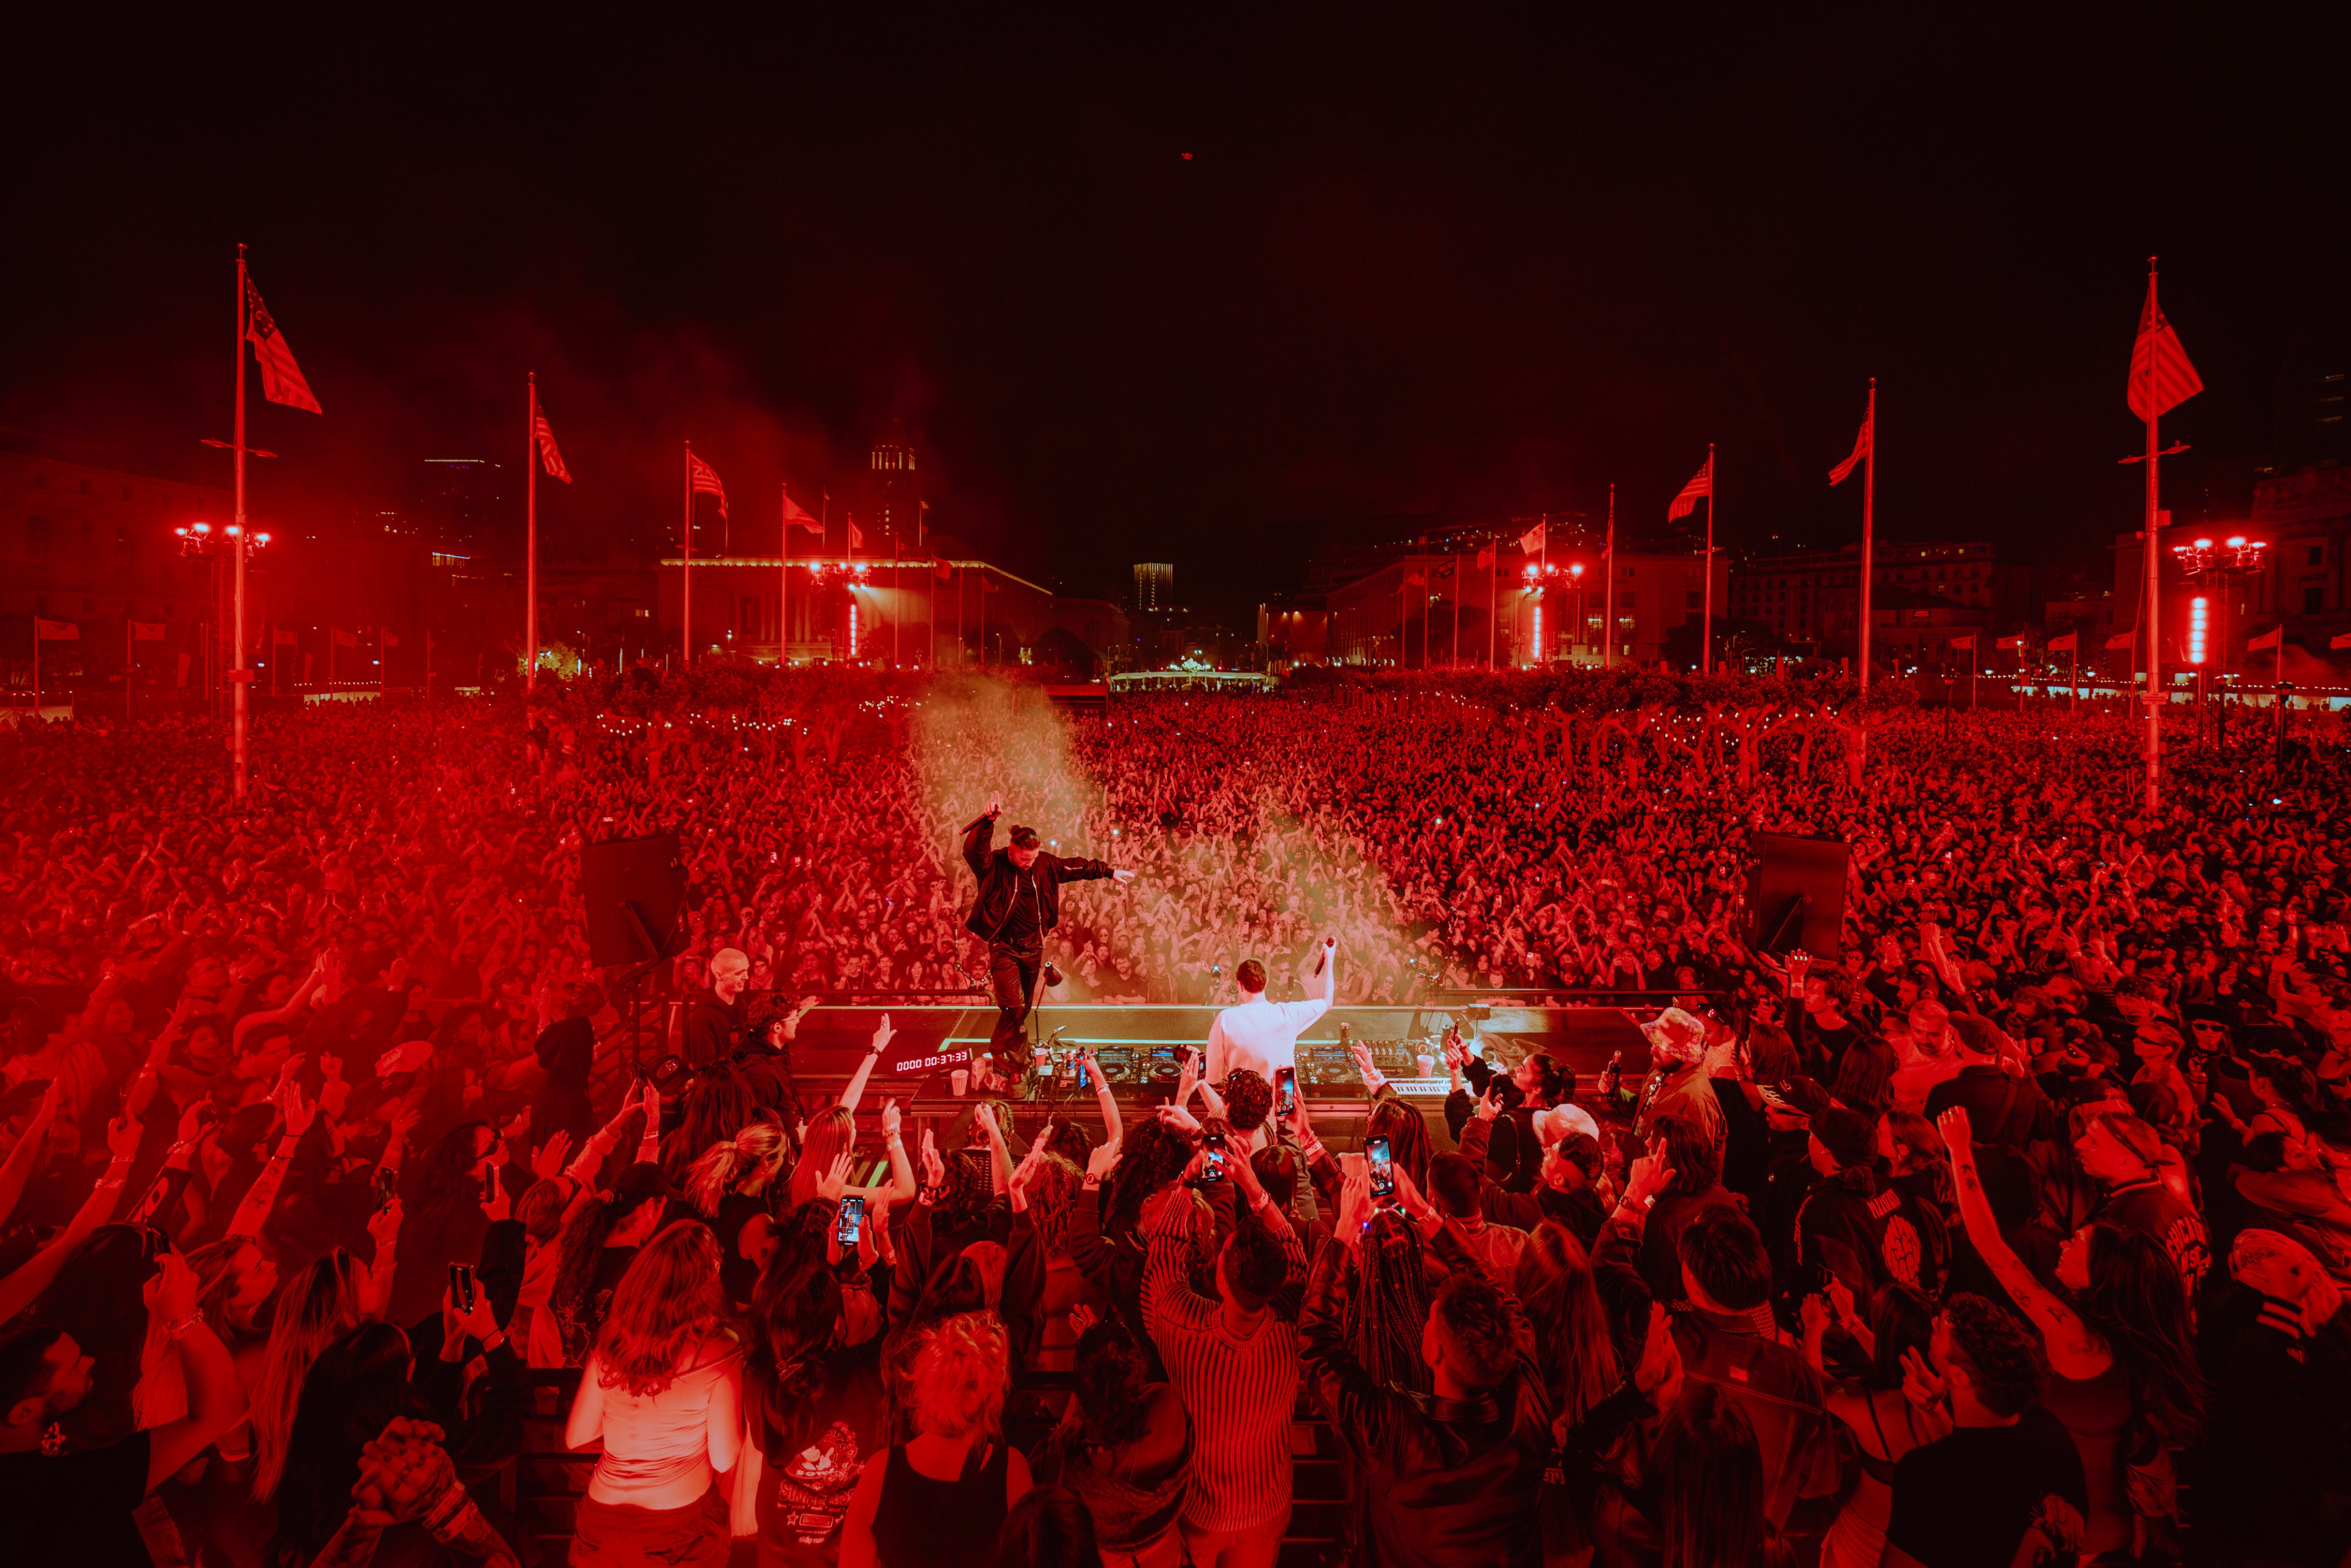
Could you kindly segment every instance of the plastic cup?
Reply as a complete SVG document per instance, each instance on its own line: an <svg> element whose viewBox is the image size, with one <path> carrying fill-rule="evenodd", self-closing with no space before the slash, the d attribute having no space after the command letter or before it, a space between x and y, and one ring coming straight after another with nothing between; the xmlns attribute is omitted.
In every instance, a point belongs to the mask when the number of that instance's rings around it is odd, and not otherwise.
<svg viewBox="0 0 2351 1568"><path fill-rule="evenodd" d="M954 1069L950 1073L952 1092L955 1096L961 1097L967 1093L969 1081L968 1070L964 1069Z"/></svg>
<svg viewBox="0 0 2351 1568"><path fill-rule="evenodd" d="M1437 1059L1432 1053L1421 1052L1416 1057L1419 1076L1425 1080L1437 1076Z"/></svg>

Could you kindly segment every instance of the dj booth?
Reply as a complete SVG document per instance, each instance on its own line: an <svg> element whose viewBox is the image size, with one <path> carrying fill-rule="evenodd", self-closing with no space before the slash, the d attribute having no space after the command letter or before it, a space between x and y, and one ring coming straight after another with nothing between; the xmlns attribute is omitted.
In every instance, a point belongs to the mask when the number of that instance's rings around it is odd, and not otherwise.
<svg viewBox="0 0 2351 1568"><path fill-rule="evenodd" d="M1468 1005L1447 1008L1332 1008L1301 1035L1297 1056L1299 1086L1319 1134L1339 1148L1352 1147L1370 1098L1347 1042L1364 1045L1397 1094L1436 1113L1449 1089L1440 1044L1447 1026L1458 1024L1465 1045L1503 1071L1531 1051L1547 1053L1573 1073L1586 1094L1613 1056L1633 1079L1648 1069L1648 1045L1637 1024L1661 1009L1659 1002L1639 1007ZM802 1104L818 1107L838 1096L866 1055L877 1022L886 1012L894 1033L861 1100L860 1122L868 1124L886 1099L950 1144L981 1096L954 1092L954 1074L985 1057L998 1011L992 1006L821 1006L802 1019L790 1056ZM1025 1140L1053 1117L1100 1128L1095 1093L1074 1083L1075 1052L1082 1049L1098 1061L1123 1117L1144 1113L1172 1099L1180 1071L1178 1048L1203 1049L1217 1009L1179 1006L1050 1007L1036 1009L1024 1030L1039 1066L1033 1087L1008 1104L1015 1129Z"/></svg>

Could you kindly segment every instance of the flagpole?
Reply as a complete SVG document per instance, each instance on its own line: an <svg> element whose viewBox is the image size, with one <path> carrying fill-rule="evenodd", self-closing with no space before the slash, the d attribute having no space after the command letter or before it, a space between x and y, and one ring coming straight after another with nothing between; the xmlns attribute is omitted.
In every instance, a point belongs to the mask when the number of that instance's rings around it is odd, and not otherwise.
<svg viewBox="0 0 2351 1568"><path fill-rule="evenodd" d="M1711 646L1712 564L1719 503L1718 482L1714 468L1715 446L1710 443L1707 466L1708 511L1704 563L1705 579L1702 609L1702 645L1701 674L1711 674Z"/></svg>
<svg viewBox="0 0 2351 1568"><path fill-rule="evenodd" d="M691 536L693 511L693 482L691 444L689 438L683 443L685 457L684 473L682 589L682 666L690 667L693 653L691 638Z"/></svg>
<svg viewBox="0 0 2351 1568"><path fill-rule="evenodd" d="M2146 811L2152 817L2159 809L2161 747L2160 723L2158 582L2158 417L2151 413L2145 423L2145 519L2144 523L2146 664L2147 677L2144 800ZM2149 310L2156 309L2156 257L2149 256Z"/></svg>
<svg viewBox="0 0 2351 1568"><path fill-rule="evenodd" d="M538 408L536 401L535 372L528 372L526 459L527 501L526 645L525 690L526 699L535 688L538 646L537 580L537 533L536 503L538 467L537 434Z"/></svg>
<svg viewBox="0 0 2351 1568"><path fill-rule="evenodd" d="M248 284L245 246L238 245L234 434L234 525L230 530L235 556L235 634L233 716L234 795L239 802L246 798L248 784L248 709L244 632L246 604L246 436L245 344L248 329Z"/></svg>
<svg viewBox="0 0 2351 1568"><path fill-rule="evenodd" d="M1875 417L1876 382L1873 376L1870 382L1867 412L1868 446L1865 455L1859 601L1860 625L1858 639L1858 690L1865 695L1870 678L1873 621Z"/></svg>
<svg viewBox="0 0 2351 1568"><path fill-rule="evenodd" d="M130 616L126 613L126 657L123 676L125 687L125 721L127 725L132 720L132 694L131 689L133 671L132 625Z"/></svg>
<svg viewBox="0 0 2351 1568"><path fill-rule="evenodd" d="M1496 666L1496 636L1497 632L1499 559L1499 540L1489 543L1488 559L1489 582L1489 659L1488 667L1490 673Z"/></svg>
<svg viewBox="0 0 2351 1568"><path fill-rule="evenodd" d="M779 577L778 669L788 668L789 622L789 551L791 526L789 515L789 507L788 483L778 481L782 504L779 509Z"/></svg>
<svg viewBox="0 0 2351 1568"><path fill-rule="evenodd" d="M1609 486L1605 547L1607 580L1604 596L1604 669L1613 668L1617 620L1614 615L1615 576L1614 566L1614 486L1613 481Z"/></svg>
<svg viewBox="0 0 2351 1568"><path fill-rule="evenodd" d="M1449 655L1449 668L1459 668L1458 645L1459 612L1464 586L1459 572L1460 553L1457 551L1453 570L1453 582L1456 591L1453 597Z"/></svg>

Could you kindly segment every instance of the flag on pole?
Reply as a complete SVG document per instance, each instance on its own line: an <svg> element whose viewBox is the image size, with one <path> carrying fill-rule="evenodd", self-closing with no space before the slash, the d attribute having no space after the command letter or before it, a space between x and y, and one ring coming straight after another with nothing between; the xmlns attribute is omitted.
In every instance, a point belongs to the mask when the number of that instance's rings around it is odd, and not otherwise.
<svg viewBox="0 0 2351 1568"><path fill-rule="evenodd" d="M130 622L131 639L135 641L162 640L165 639L167 628L165 623L151 623L133 621Z"/></svg>
<svg viewBox="0 0 2351 1568"><path fill-rule="evenodd" d="M247 272L246 279L246 340L253 344L255 358L260 368L265 396L270 401L317 413L323 413Z"/></svg>
<svg viewBox="0 0 2351 1568"><path fill-rule="evenodd" d="M1476 559L1476 565L1480 568L1491 568L1495 563L1496 547L1490 544L1478 551Z"/></svg>
<svg viewBox="0 0 2351 1568"><path fill-rule="evenodd" d="M1682 488L1668 507L1668 522L1692 513L1698 498L1711 497L1713 459L1711 454L1698 472Z"/></svg>
<svg viewBox="0 0 2351 1568"><path fill-rule="evenodd" d="M2339 633L2331 638L2329 644L2330 650L2340 650L2351 648L2351 633Z"/></svg>
<svg viewBox="0 0 2351 1568"><path fill-rule="evenodd" d="M848 548L853 551L862 547L862 534L861 529L856 526L852 518L848 523Z"/></svg>
<svg viewBox="0 0 2351 1568"><path fill-rule="evenodd" d="M532 393L534 434L544 472L549 476L566 484L571 483L571 477L560 455L547 416L537 402L534 383Z"/></svg>
<svg viewBox="0 0 2351 1568"><path fill-rule="evenodd" d="M2105 647L2110 651L2134 647L2136 639L2136 628L2131 630L2111 635L2105 641Z"/></svg>
<svg viewBox="0 0 2351 1568"><path fill-rule="evenodd" d="M2078 632L2070 632L2050 640L2046 645L2048 652L2072 652L2078 649L2079 641Z"/></svg>
<svg viewBox="0 0 2351 1568"><path fill-rule="evenodd" d="M2021 634L2014 636L2001 638L1996 641L1996 647L2004 650L2012 650L2021 649L2025 645L2026 638Z"/></svg>
<svg viewBox="0 0 2351 1568"><path fill-rule="evenodd" d="M934 564L935 577L940 580L951 580L953 568L950 562L944 559L935 559Z"/></svg>
<svg viewBox="0 0 2351 1568"><path fill-rule="evenodd" d="M396 647L400 645L400 639L397 634L388 628L384 628L381 633L381 645L385 647Z"/></svg>
<svg viewBox="0 0 2351 1568"><path fill-rule="evenodd" d="M1851 454L1830 472L1829 482L1834 486L1843 482L1863 460L1872 455L1874 444L1874 412L1865 414Z"/></svg>
<svg viewBox="0 0 2351 1568"><path fill-rule="evenodd" d="M715 470L699 456L688 451L690 493L712 495L716 497L718 512L722 521L727 518L727 507L724 486Z"/></svg>
<svg viewBox="0 0 2351 1568"><path fill-rule="evenodd" d="M2248 641L2246 647L2248 653L2258 651L2276 649L2282 651L2282 625L2260 636Z"/></svg>
<svg viewBox="0 0 2351 1568"><path fill-rule="evenodd" d="M790 498L787 486L782 494L782 509L784 521L790 526L799 528L821 536L823 531L821 523Z"/></svg>
<svg viewBox="0 0 2351 1568"><path fill-rule="evenodd" d="M292 630L282 628L274 628L272 633L272 646L296 646L298 642L298 633Z"/></svg>
<svg viewBox="0 0 2351 1568"><path fill-rule="evenodd" d="M1427 580L1426 574L1420 571L1415 571L1406 575L1403 580L1404 586L1422 585L1426 586Z"/></svg>
<svg viewBox="0 0 2351 1568"><path fill-rule="evenodd" d="M78 640L78 626L75 622L51 621L37 617L35 622L37 640Z"/></svg>
<svg viewBox="0 0 2351 1568"><path fill-rule="evenodd" d="M2152 273L2133 350L2126 395L2129 407L2143 421L2154 419L2203 390L2203 384L2191 365L2178 337L2158 305L2155 279Z"/></svg>
<svg viewBox="0 0 2351 1568"><path fill-rule="evenodd" d="M1949 644L1952 648L1971 650L1975 649L1977 639L1973 632L1950 638Z"/></svg>
<svg viewBox="0 0 2351 1568"><path fill-rule="evenodd" d="M1544 547L1545 525L1540 522L1519 538L1518 544L1522 553L1530 555L1540 554Z"/></svg>
<svg viewBox="0 0 2351 1568"><path fill-rule="evenodd" d="M355 633L346 632L340 629L330 629L331 638L335 646L357 649L360 641Z"/></svg>

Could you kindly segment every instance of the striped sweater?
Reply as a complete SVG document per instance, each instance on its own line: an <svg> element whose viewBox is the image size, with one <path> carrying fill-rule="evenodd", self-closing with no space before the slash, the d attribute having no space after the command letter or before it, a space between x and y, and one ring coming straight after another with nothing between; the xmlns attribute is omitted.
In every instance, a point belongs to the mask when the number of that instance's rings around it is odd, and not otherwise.
<svg viewBox="0 0 2351 1568"><path fill-rule="evenodd" d="M1298 1327L1268 1310L1247 1337L1237 1337L1225 1326L1221 1301L1193 1291L1186 1271L1198 1198L1181 1190L1144 1225L1150 1246L1142 1294L1144 1317L1171 1381L1190 1413L1196 1440L1182 1521L1199 1531L1248 1531L1274 1521L1289 1508L1293 1477L1289 1432L1300 1383ZM1289 1259L1293 1279L1303 1270L1303 1256L1295 1233L1276 1208L1269 1207L1255 1217L1271 1229Z"/></svg>

